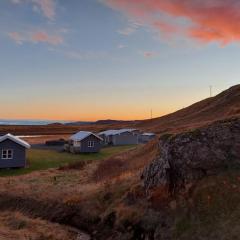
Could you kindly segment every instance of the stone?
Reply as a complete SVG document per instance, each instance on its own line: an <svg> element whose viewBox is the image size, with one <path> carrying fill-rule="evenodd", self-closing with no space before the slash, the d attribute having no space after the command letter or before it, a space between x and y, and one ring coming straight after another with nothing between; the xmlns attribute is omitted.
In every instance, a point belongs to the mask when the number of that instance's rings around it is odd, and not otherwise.
<svg viewBox="0 0 240 240"><path fill-rule="evenodd" d="M159 141L159 151L156 159L145 168L142 177L145 189L148 190L163 185L167 186L169 190L169 193L173 194L185 188L190 184L193 184L200 179L210 174L217 173L222 170L228 168L233 168L240 165L240 118L236 118L223 121L216 122L206 127L200 128L195 130L174 135L169 135L161 137Z"/></svg>

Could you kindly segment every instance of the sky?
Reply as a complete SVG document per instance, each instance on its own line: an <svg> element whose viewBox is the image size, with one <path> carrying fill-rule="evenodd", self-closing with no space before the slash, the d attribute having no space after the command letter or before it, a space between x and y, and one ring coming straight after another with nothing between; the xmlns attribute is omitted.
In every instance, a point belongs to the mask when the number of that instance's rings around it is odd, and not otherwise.
<svg viewBox="0 0 240 240"><path fill-rule="evenodd" d="M185 107L210 96L209 85L213 86L213 96L233 85L240 83L240 4L239 0L89 0L0 0L0 119L30 119L75 120L121 119L125 120L142 119L150 118L151 109L155 118Z"/></svg>

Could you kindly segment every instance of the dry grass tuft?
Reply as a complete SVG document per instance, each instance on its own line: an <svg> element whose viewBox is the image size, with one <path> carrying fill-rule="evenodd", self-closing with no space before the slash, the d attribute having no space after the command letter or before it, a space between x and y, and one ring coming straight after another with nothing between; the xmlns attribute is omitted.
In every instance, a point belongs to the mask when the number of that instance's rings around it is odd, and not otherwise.
<svg viewBox="0 0 240 240"><path fill-rule="evenodd" d="M0 239L5 240L16 239L27 240L31 239L32 240L73 240L77 239L79 232L74 229L63 226L38 219L32 219L26 216L19 212L13 212L8 211L0 213L0 223L1 221L0 230Z"/></svg>
<svg viewBox="0 0 240 240"><path fill-rule="evenodd" d="M168 207L170 202L171 202L171 195L170 197L168 187L164 186L159 186L154 189L153 188L149 194L149 199L151 203L152 208L158 210L164 209L164 208Z"/></svg>
<svg viewBox="0 0 240 240"><path fill-rule="evenodd" d="M157 147L157 140L154 140L143 146L139 146L135 149L105 160L100 163L98 167L93 176L93 180L96 181L103 181L115 178L118 178L124 175L133 175L140 172L146 165L154 159L156 155L158 150Z"/></svg>
<svg viewBox="0 0 240 240"><path fill-rule="evenodd" d="M69 164L60 166L58 169L61 170L65 170L63 171L70 170L82 170L87 163L87 161L78 161L80 162L76 162Z"/></svg>

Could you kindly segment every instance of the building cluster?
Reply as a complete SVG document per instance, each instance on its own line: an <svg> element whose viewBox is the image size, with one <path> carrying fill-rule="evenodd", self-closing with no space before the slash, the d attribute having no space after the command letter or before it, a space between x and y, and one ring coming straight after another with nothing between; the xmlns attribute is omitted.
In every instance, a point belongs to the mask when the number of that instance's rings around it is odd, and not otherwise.
<svg viewBox="0 0 240 240"><path fill-rule="evenodd" d="M135 145L149 142L157 136L153 133L142 133L136 129L119 129L117 130L108 130L95 134L91 132L81 131L71 136L68 142L64 146L64 150L73 153L88 153L99 152L103 146L109 146L131 145Z"/></svg>
<svg viewBox="0 0 240 240"><path fill-rule="evenodd" d="M96 153L100 151L102 147L107 146L131 145L135 145L148 142L156 137L156 135L152 133L142 133L136 129L120 129L116 130L108 130L101 132L97 134L90 132L85 131L81 131L71 136L68 141L64 145L64 150L71 153ZM26 149L30 149L30 145L26 142L18 137L8 134L0 137L0 168L19 168L26 167Z"/></svg>

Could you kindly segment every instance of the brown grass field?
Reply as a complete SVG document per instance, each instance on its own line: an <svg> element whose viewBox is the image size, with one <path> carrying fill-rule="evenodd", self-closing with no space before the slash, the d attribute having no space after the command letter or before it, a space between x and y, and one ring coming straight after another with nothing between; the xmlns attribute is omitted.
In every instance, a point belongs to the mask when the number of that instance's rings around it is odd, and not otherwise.
<svg viewBox="0 0 240 240"><path fill-rule="evenodd" d="M4 134L9 133L11 133L17 135L66 135L70 135L77 132L81 130L86 131L99 132L107 129L122 128L131 126L131 123L130 125L125 123L126 124L108 124L100 125L96 124L75 126L69 126L61 124L42 125L40 126L23 126L17 125L13 126L9 125L0 125L0 133Z"/></svg>
<svg viewBox="0 0 240 240"><path fill-rule="evenodd" d="M0 179L0 211L1 233L9 239L13 236L17 236L21 239L29 239L22 236L29 236L33 239L69 239L77 233L62 224L78 228L91 233L95 232L96 222L102 221L109 234L111 226L110 217L113 213L117 215L114 225L124 229L126 223L133 225L138 224L142 220L146 226L154 226L156 219L155 212L149 212L149 208L167 211L167 216L174 216L176 221L172 224L173 240L202 239L209 239L214 240L216 236L220 239L235 239L239 232L238 219L240 212L239 198L240 186L240 170L230 170L215 176L209 177L200 181L198 187L193 190L190 195L174 200L170 199L161 191L151 193L148 198L141 184L140 176L144 166L156 156L156 141L146 145L138 147L110 158L89 163L82 169L72 169L64 170L52 169L34 172L20 176L5 177ZM97 239L106 239L103 231L102 235L96 235ZM57 232L55 237L50 234ZM41 234L45 237L40 238Z"/></svg>

